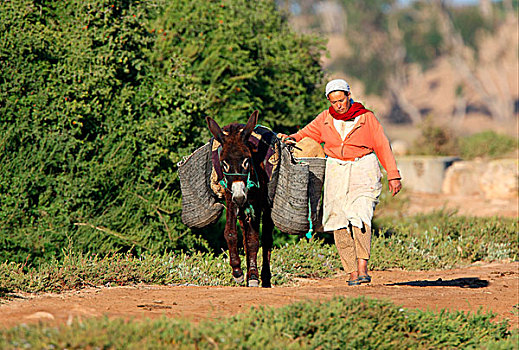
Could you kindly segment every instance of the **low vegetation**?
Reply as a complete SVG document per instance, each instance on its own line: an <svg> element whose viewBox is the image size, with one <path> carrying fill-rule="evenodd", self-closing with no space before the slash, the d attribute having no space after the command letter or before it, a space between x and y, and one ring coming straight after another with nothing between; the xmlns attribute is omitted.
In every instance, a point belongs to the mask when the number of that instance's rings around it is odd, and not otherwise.
<svg viewBox="0 0 519 350"><path fill-rule="evenodd" d="M231 276L227 256L223 254L216 256L211 253L197 252L193 254L174 254L133 256L129 254L114 254L102 257L95 255L67 254L62 263L55 260L41 266L27 269L21 264L6 262L0 265L0 291L7 292L13 291L34 292L52 291L57 292L94 286L128 285L138 283L161 284L187 284L208 286L213 285L227 286L236 285ZM277 285L293 283L296 277L326 277L336 273L340 265L333 246L324 244L322 240L308 241L302 240L297 244L291 244L274 251L272 271L273 275L272 282Z"/></svg>
<svg viewBox="0 0 519 350"><path fill-rule="evenodd" d="M435 312L404 309L392 303L364 298L346 298L338 297L326 302L299 302L280 308L253 308L247 313L224 319L202 322L198 325L185 321L164 318L134 322L127 322L121 319L92 319L57 328L42 325L22 326L0 331L0 348L62 349L66 348L135 349L147 348L160 349L172 348L192 349L207 348L230 349L316 349L375 348L379 349L412 348L428 349L437 348L512 348L519 339L517 332L512 333L507 330L507 323L492 323L493 314L487 313L465 314L461 312Z"/></svg>
<svg viewBox="0 0 519 350"><path fill-rule="evenodd" d="M396 268L402 268L410 270L423 270L449 268L481 261L505 260L509 259L516 260L519 255L519 245L517 239L518 225L516 219L496 217L484 218L457 216L454 212L438 211L431 214L422 214L407 218L397 219L389 217L375 220L378 236L373 241L373 256L370 262L373 268L379 269Z"/></svg>
<svg viewBox="0 0 519 350"><path fill-rule="evenodd" d="M138 283L157 284L182 284L231 286L236 284L231 277L227 255L200 252L184 253L144 254L140 256L118 253L102 256L68 252L63 260L53 260L38 266L28 267L21 263L7 262L0 263L0 291L6 293L22 291L27 292L60 291L95 286L125 285ZM469 264L477 261L514 260L518 258L517 223L514 219L494 218L473 218L456 216L445 212L400 219L388 218L376 220L370 268L380 270L394 268L417 270L440 269ZM324 278L337 273L341 266L335 246L317 234L311 241L304 238L292 243L286 243L272 252L272 281L274 285L289 285L295 283L297 278Z"/></svg>
<svg viewBox="0 0 519 350"><path fill-rule="evenodd" d="M459 140L460 156L465 159L472 159L477 157L486 158L497 158L512 154L518 149L519 145L518 139L507 135L502 135L490 130L488 130L465 137Z"/></svg>
<svg viewBox="0 0 519 350"><path fill-rule="evenodd" d="M424 121L420 128L421 132L418 138L414 142L413 146L409 153L420 155L447 156L457 156L467 160L478 158L490 159L508 157L514 157L519 147L519 141L516 137L500 134L492 130L488 130L465 136L460 136L452 129L447 126L435 124L434 120L429 118Z"/></svg>

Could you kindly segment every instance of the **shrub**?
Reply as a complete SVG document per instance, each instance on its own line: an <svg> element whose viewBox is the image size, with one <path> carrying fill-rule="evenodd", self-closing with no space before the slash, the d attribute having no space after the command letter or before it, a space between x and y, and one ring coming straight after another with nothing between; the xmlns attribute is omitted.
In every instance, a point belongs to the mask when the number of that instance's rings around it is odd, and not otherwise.
<svg viewBox="0 0 519 350"><path fill-rule="evenodd" d="M420 136L414 141L413 147L410 151L410 153L420 155L432 155L437 156L458 155L458 140L453 131L447 127L435 125L434 121L432 117L427 117L420 126L421 132Z"/></svg>
<svg viewBox="0 0 519 350"><path fill-rule="evenodd" d="M189 63L188 74L198 77L205 90L204 98L210 105L211 116L221 123L240 122L255 109L260 110L260 122L273 129L286 132L288 128L293 129L316 115L326 101L322 97L321 90L316 91L322 82L323 73L319 63L325 41L314 36L296 34L291 30L286 16L277 11L275 0L249 1L243 0L204 1L177 0L169 3L154 25L154 29L160 33L161 39L157 41L152 54L154 64L168 71L173 70L175 62L170 62L170 57L183 56Z"/></svg>
<svg viewBox="0 0 519 350"><path fill-rule="evenodd" d="M475 6L466 6L468 7L453 8L451 12L454 26L459 32L463 40L467 45L476 50L478 49L478 37L483 33L488 32L492 33L495 29L497 23L492 23L492 20L486 20L482 15L480 9Z"/></svg>
<svg viewBox="0 0 519 350"><path fill-rule="evenodd" d="M477 157L490 158L502 157L508 154L511 154L518 149L518 139L513 137L499 134L490 130L474 134L460 139L460 155L465 159L472 159Z"/></svg>
<svg viewBox="0 0 519 350"><path fill-rule="evenodd" d="M0 261L6 260L39 264L55 256L63 258L62 249L107 254L114 252L150 253L207 247L205 239L192 234L180 221L180 192L176 163L210 138L203 118L208 115L242 121L253 108L262 110L262 120L272 124L295 125L305 114L305 108L313 104L312 93L322 74L318 63L322 46L313 37L300 37L289 30L286 19L275 10L274 2L265 0L257 3L226 1L222 2L93 0L59 2L22 0L0 2L0 216Z"/></svg>
<svg viewBox="0 0 519 350"><path fill-rule="evenodd" d="M72 1L61 3L24 0L0 2L0 119L0 167L0 260L40 262L61 254L62 248L103 253L114 251L161 251L172 248L191 247L197 244L192 236L183 234L186 229L180 222L179 188L174 164L199 144L206 106L196 80L183 73L183 62L179 57L176 70L165 74L157 72L149 63L148 53L156 39L156 34L151 32L147 22L156 14L157 2L138 2L98 0Z"/></svg>

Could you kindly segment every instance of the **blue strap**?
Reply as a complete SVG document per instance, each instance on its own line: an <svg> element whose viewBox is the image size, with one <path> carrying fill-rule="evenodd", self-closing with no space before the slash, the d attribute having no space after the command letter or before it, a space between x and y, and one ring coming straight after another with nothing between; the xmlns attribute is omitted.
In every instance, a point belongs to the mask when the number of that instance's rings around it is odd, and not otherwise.
<svg viewBox="0 0 519 350"><path fill-rule="evenodd" d="M311 206L310 199L308 203L309 205L308 217L309 225L309 230L306 234L306 238L310 239L312 238L313 228L313 224L311 218Z"/></svg>

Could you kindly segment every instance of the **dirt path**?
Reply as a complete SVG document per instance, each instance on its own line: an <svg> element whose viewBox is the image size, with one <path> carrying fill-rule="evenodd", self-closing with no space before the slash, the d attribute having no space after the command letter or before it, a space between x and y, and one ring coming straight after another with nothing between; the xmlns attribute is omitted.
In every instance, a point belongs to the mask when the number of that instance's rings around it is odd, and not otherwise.
<svg viewBox="0 0 519 350"><path fill-rule="evenodd" d="M82 319L101 316L129 318L154 318L163 315L173 318L189 319L196 322L248 311L251 307L260 305L278 307L302 300L324 300L337 296L362 296L390 300L403 307L436 310L446 309L475 312L479 310L492 311L497 314L496 320L508 319L512 328L519 329L519 261L506 263L478 264L466 268L438 271L408 271L396 270L372 272L373 282L368 285L349 287L345 284L346 276L341 274L329 279L315 280L301 280L298 287L275 287L270 289L235 287L159 286L142 285L126 287L88 289L60 294L16 294L5 304L0 300L0 327L8 327L23 323L48 322L52 324L65 324L75 318ZM518 217L517 200L491 201L480 198L445 197L441 195L409 194L408 214L430 211L441 208L458 210L458 214L476 216L497 216Z"/></svg>
<svg viewBox="0 0 519 350"><path fill-rule="evenodd" d="M390 300L406 308L415 308L435 310L447 309L475 312L480 308L484 311L494 311L497 315L496 320L508 319L512 328L519 328L519 262L479 265L458 269L426 272L422 271L412 272L397 270L372 272L373 282L368 285L349 287L345 284L345 275L341 274L329 279L315 280L301 280L298 287L276 287L269 289L237 287L160 286L143 285L111 288L95 288L61 294L19 295L8 302L0 306L0 327L8 327L23 323L48 322L52 324L65 324L75 318L82 319L106 315L111 318L120 317L127 319L155 318L164 315L168 317L188 319L197 322L204 319L212 319L248 311L251 307L260 305L278 307L295 302L309 299L322 301L336 296L362 296Z"/></svg>

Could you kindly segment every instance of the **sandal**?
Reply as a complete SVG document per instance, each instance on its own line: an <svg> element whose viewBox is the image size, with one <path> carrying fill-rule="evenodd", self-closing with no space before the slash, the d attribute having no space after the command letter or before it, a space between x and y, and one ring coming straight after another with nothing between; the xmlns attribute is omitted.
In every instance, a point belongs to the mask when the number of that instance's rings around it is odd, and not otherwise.
<svg viewBox="0 0 519 350"><path fill-rule="evenodd" d="M362 284L361 283L361 282L360 278L359 278L352 280L348 280L347 282L348 286L353 286Z"/></svg>
<svg viewBox="0 0 519 350"><path fill-rule="evenodd" d="M360 276L356 279L361 283L370 283L371 281L371 276L367 275L363 275L361 276Z"/></svg>

